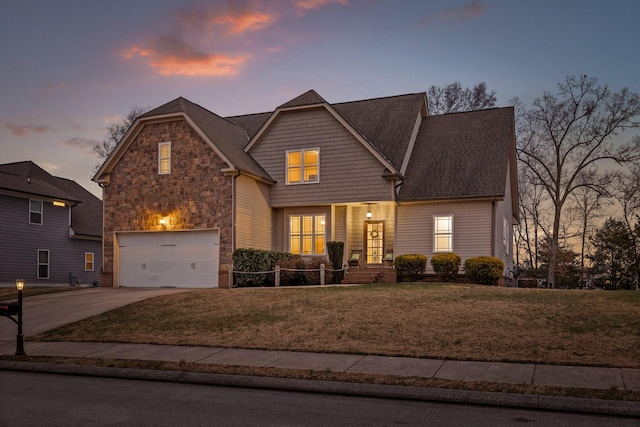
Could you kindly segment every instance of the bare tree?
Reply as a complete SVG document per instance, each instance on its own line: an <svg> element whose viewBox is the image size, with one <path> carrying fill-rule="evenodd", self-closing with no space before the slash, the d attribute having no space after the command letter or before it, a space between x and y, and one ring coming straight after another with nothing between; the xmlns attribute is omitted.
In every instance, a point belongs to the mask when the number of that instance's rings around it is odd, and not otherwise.
<svg viewBox="0 0 640 427"><path fill-rule="evenodd" d="M578 217L579 221L577 236L580 241L580 268L584 271L585 266L584 264L588 249L589 237L595 229L595 221L601 218L603 211L610 203L608 199L610 196L608 189L611 183L611 174L593 169L582 175L578 179L583 185L577 188L572 195L572 209ZM588 186L587 183L593 183Z"/></svg>
<svg viewBox="0 0 640 427"><path fill-rule="evenodd" d="M608 161L624 164L640 159L640 138L636 137L626 144L616 145L613 137L625 129L638 127L637 117L640 113L640 97L626 88L617 93L611 93L607 86L599 86L596 78L569 76L559 85L557 95L545 92L542 98L535 99L532 107L524 112L518 127L518 156L521 166L528 168L535 178L537 185L542 185L552 204L553 221L548 266L547 285L554 288L563 208L569 198L578 189L584 187L598 188L596 183L578 179L591 169L606 166Z"/></svg>
<svg viewBox="0 0 640 427"><path fill-rule="evenodd" d="M542 186L535 184L535 177L525 168L519 168L520 219L516 233L517 235L518 247L525 258L524 262L531 270L536 271L540 268L539 255L541 242L549 236L550 224L547 207L549 202Z"/></svg>
<svg viewBox="0 0 640 427"><path fill-rule="evenodd" d="M495 106L497 100L495 91L488 92L484 81L477 84L472 88L462 88L461 82L455 82L443 87L431 86L427 93L429 113L435 115L448 113L470 111L491 108Z"/></svg>
<svg viewBox="0 0 640 427"><path fill-rule="evenodd" d="M100 161L95 168L95 172L99 169L103 161L107 159L113 150L120 141L134 121L141 115L149 111L150 107L144 107L132 106L126 117L119 121L108 125L107 128L107 134L104 140L93 147L93 151L98 154Z"/></svg>

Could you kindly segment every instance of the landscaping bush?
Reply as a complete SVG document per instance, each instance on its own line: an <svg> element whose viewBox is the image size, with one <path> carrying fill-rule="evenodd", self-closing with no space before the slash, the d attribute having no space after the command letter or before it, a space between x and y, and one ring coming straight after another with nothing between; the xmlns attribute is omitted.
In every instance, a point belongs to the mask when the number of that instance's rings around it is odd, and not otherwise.
<svg viewBox="0 0 640 427"><path fill-rule="evenodd" d="M320 265L325 264L325 283L329 283L332 277L332 273L329 269L329 260L325 257L316 257L306 260L302 258L284 259L278 261L277 265L281 268L280 275L280 286L293 286L316 285L320 284ZM318 270L316 271L290 271L292 270Z"/></svg>
<svg viewBox="0 0 640 427"><path fill-rule="evenodd" d="M455 278L458 273L461 261L461 257L454 253L448 253L446 254L435 254L431 260L431 265L435 273L439 276L442 281L447 282Z"/></svg>
<svg viewBox="0 0 640 427"><path fill-rule="evenodd" d="M283 259L290 259L300 257L291 253L241 248L235 250L232 257L234 271L247 272L273 271L277 262ZM266 273L264 274L234 274L235 285L239 287L266 286L274 286L274 273Z"/></svg>
<svg viewBox="0 0 640 427"><path fill-rule="evenodd" d="M427 257L421 254L406 254L397 256L394 260L394 266L398 276L411 278L412 281L415 281L418 275L422 275L426 269Z"/></svg>
<svg viewBox="0 0 640 427"><path fill-rule="evenodd" d="M502 276L504 268L504 262L498 258L486 256L482 256L478 257L470 258L464 262L465 273L468 279L475 283L490 285L496 285L498 281Z"/></svg>
<svg viewBox="0 0 640 427"><path fill-rule="evenodd" d="M306 273L303 271L290 271L293 270L303 270L307 268L306 262L303 258L299 257L297 258L280 260L277 264L281 269L280 274L280 286L305 286L308 282Z"/></svg>
<svg viewBox="0 0 640 427"><path fill-rule="evenodd" d="M339 283L343 279L344 273L341 269L343 268L344 242L334 241L327 241L327 251L330 262L330 267L334 270L341 270L339 271L334 271L332 277L335 283ZM327 283L329 282L327 279Z"/></svg>

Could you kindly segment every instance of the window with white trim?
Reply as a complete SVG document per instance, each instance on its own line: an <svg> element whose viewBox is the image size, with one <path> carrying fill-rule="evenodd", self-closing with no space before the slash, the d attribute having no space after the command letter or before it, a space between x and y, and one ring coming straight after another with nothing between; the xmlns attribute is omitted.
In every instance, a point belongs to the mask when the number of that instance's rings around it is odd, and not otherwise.
<svg viewBox="0 0 640 427"><path fill-rule="evenodd" d="M94 253L89 252L85 252L85 271L94 271Z"/></svg>
<svg viewBox="0 0 640 427"><path fill-rule="evenodd" d="M446 216L434 216L434 252L453 252L453 215L448 215Z"/></svg>
<svg viewBox="0 0 640 427"><path fill-rule="evenodd" d="M171 174L171 142L162 142L158 144L158 174Z"/></svg>
<svg viewBox="0 0 640 427"><path fill-rule="evenodd" d="M29 224L35 224L42 225L43 215L43 202L40 200L29 200Z"/></svg>
<svg viewBox="0 0 640 427"><path fill-rule="evenodd" d="M289 184L315 183L319 182L319 149L310 149L306 150L294 150L286 152L286 183Z"/></svg>
<svg viewBox="0 0 640 427"><path fill-rule="evenodd" d="M291 253L302 255L325 255L325 215L290 215L289 238L289 249Z"/></svg>
<svg viewBox="0 0 640 427"><path fill-rule="evenodd" d="M48 279L49 277L50 255L49 250L40 249L38 250L37 269L37 279Z"/></svg>

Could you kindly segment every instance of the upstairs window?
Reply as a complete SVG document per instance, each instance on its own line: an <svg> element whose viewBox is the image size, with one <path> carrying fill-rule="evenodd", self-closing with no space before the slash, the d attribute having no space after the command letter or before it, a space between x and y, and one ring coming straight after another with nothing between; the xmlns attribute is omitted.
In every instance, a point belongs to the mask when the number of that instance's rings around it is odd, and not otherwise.
<svg viewBox="0 0 640 427"><path fill-rule="evenodd" d="M453 218L452 214L447 216L434 216L434 252L453 252Z"/></svg>
<svg viewBox="0 0 640 427"><path fill-rule="evenodd" d="M287 157L287 184L315 183L319 182L319 149L311 149L307 150L287 151L286 155Z"/></svg>
<svg viewBox="0 0 640 427"><path fill-rule="evenodd" d="M171 142L163 142L158 144L158 174L171 174Z"/></svg>
<svg viewBox="0 0 640 427"><path fill-rule="evenodd" d="M30 208L29 217L29 224L36 224L41 225L43 217L43 202L39 200L30 200L29 203Z"/></svg>
<svg viewBox="0 0 640 427"><path fill-rule="evenodd" d="M292 215L290 218L290 252L294 254L303 255L323 255L325 252L325 215Z"/></svg>

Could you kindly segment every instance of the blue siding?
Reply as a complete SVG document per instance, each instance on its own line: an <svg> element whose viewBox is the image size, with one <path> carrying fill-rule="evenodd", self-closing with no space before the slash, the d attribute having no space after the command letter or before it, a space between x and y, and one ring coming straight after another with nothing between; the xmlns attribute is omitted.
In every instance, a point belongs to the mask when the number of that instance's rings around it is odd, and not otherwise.
<svg viewBox="0 0 640 427"><path fill-rule="evenodd" d="M14 282L17 277L22 277L28 284L60 284L69 283L69 273L74 272L82 283L90 284L95 280L99 280L99 274L102 264L102 241L74 239L69 237L69 207L56 207L50 202L44 201L42 225L29 224L29 199L4 195L0 195L0 282ZM50 259L49 272L49 279L37 279L37 256L39 248L49 250ZM85 272L85 252L94 252L94 270Z"/></svg>

